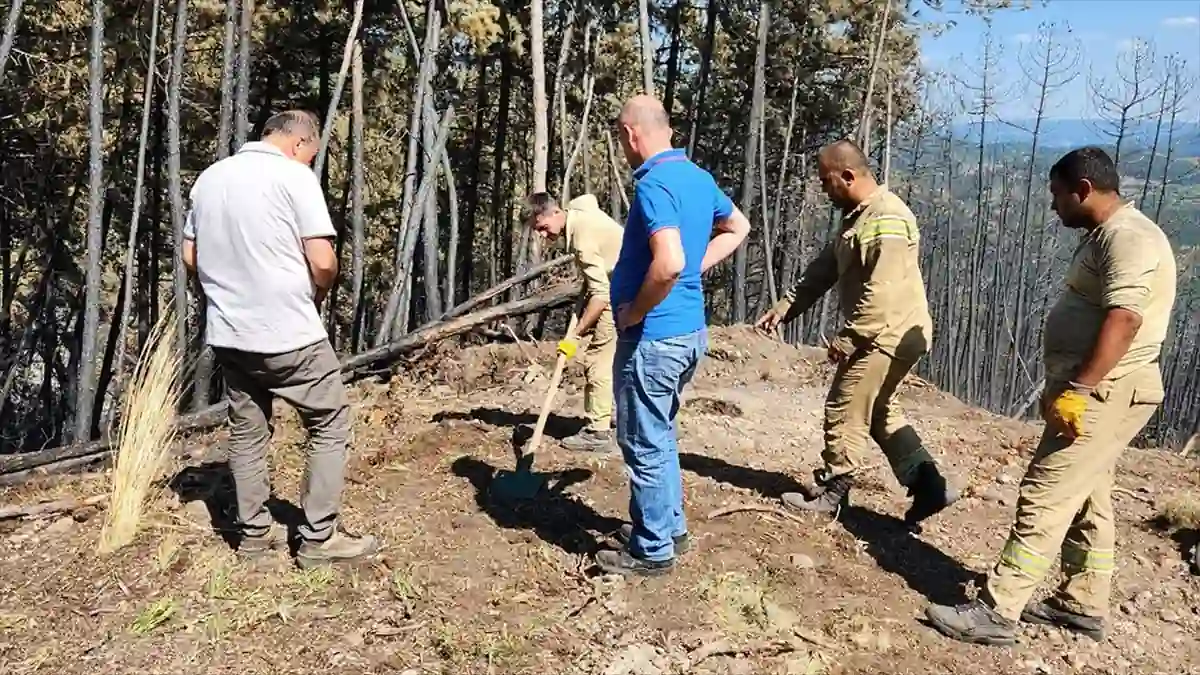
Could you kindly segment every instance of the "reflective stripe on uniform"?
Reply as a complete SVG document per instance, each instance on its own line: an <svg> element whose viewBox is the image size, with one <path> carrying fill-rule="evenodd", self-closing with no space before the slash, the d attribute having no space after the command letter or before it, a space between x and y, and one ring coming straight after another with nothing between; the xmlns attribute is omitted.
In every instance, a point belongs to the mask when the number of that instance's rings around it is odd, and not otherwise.
<svg viewBox="0 0 1200 675"><path fill-rule="evenodd" d="M1010 537L1001 553L1000 564L1011 568L1025 576L1040 580L1049 570L1053 561L1035 550L1024 545L1015 537Z"/></svg>
<svg viewBox="0 0 1200 675"><path fill-rule="evenodd" d="M1068 573L1087 571L1103 573L1111 573L1115 567L1115 552L1111 550L1094 550L1068 541L1063 544L1061 557L1063 570Z"/></svg>
<svg viewBox="0 0 1200 675"><path fill-rule="evenodd" d="M859 228L858 235L860 242L864 244L877 239L888 238L900 238L909 241L916 241L916 231L915 224L909 220L898 216L885 215L874 218L866 222Z"/></svg>

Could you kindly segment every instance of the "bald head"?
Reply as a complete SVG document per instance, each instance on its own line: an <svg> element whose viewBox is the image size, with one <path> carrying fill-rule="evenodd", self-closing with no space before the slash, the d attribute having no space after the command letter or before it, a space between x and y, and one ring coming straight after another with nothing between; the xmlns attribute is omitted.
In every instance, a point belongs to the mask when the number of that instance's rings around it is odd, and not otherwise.
<svg viewBox="0 0 1200 675"><path fill-rule="evenodd" d="M618 119L621 145L628 162L634 168L639 167L644 161L660 152L671 149L672 131L670 127L668 114L660 101L652 96L641 94L633 97L624 104Z"/></svg>
<svg viewBox="0 0 1200 675"><path fill-rule="evenodd" d="M818 161L823 163L829 168L836 171L850 170L859 173L868 173L870 169L868 161L862 150L852 141L843 139L833 142L822 149L818 157Z"/></svg>
<svg viewBox="0 0 1200 675"><path fill-rule="evenodd" d="M668 116L661 102L653 96L642 94L635 96L625 103L620 115L620 123L625 125L638 127L647 131L670 128Z"/></svg>
<svg viewBox="0 0 1200 675"><path fill-rule="evenodd" d="M862 150L850 140L838 140L824 147L818 155L818 171L823 189L833 202L844 210L853 209L869 197L878 186L867 159Z"/></svg>

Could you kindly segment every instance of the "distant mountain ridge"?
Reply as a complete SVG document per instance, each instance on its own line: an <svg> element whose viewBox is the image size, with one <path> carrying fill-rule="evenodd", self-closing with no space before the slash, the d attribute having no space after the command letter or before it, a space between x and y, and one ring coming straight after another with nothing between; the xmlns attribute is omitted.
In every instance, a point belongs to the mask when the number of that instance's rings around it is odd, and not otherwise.
<svg viewBox="0 0 1200 675"><path fill-rule="evenodd" d="M1050 149L1057 149L1093 145L1108 146L1114 140L1101 129L1108 129L1108 123L1100 120L1076 119L1043 119L1039 133L1039 147ZM989 120L986 127L986 144L1027 144L1031 142L1035 119L1018 119L1005 122ZM1175 153L1180 156L1200 156L1200 123L1176 119L1174 133ZM1149 148L1153 143L1157 120L1141 120L1130 123L1125 142L1129 149ZM956 135L977 144L981 127L978 122L963 120L950 125ZM1161 128L1159 142L1161 153L1167 138L1167 125L1165 121Z"/></svg>

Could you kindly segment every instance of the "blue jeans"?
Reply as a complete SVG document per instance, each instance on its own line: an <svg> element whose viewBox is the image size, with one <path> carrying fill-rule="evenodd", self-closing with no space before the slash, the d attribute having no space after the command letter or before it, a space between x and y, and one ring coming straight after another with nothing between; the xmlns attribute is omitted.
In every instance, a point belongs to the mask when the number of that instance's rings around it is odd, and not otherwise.
<svg viewBox="0 0 1200 675"><path fill-rule="evenodd" d="M629 471L631 483L630 513L633 529L628 551L635 557L651 561L667 561L675 556L672 538L687 533L687 528L683 510L683 496L675 420L679 409L681 392L694 375L698 364L707 347L707 331L703 329L686 335L656 340L618 340L613 366L616 427L616 437Z"/></svg>

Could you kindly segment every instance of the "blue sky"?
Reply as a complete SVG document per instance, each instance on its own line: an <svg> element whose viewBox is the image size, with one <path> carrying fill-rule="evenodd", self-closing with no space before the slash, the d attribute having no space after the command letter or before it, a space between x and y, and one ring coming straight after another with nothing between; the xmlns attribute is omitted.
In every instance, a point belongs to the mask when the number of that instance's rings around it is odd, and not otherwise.
<svg viewBox="0 0 1200 675"><path fill-rule="evenodd" d="M1030 109L1031 94L1022 85L1023 77L1016 61L1019 49L1031 40L1041 24L1052 22L1068 28L1081 49L1081 74L1056 95L1051 116L1059 118L1095 118L1088 86L1088 75L1111 77L1120 54L1138 39L1151 41L1160 59L1172 53L1186 59L1194 78L1200 75L1200 0L1035 0L1029 10L1010 9L994 13L992 23L993 36L1001 54L998 62L1004 95L998 114L1018 117ZM974 79L971 68L976 67L986 25L982 19L961 12L961 0L945 0L945 12L935 12L923 6L920 18L932 21L955 21L956 25L938 36L928 35L922 37L922 59L928 69L947 72L961 78ZM1200 110L1200 98L1193 91L1191 109Z"/></svg>

